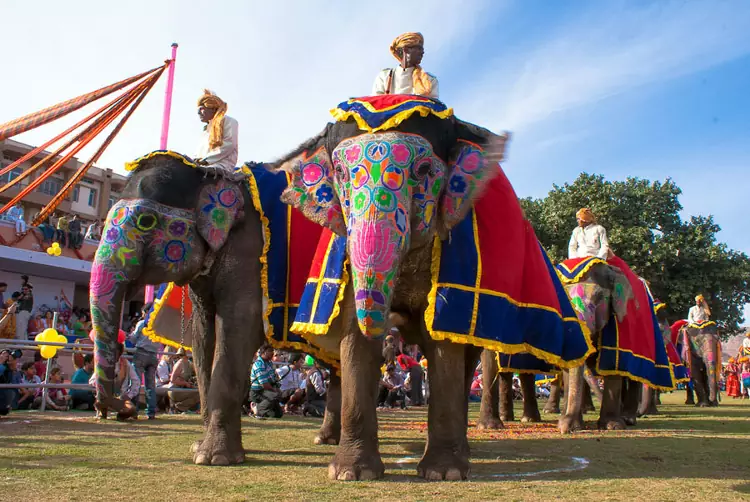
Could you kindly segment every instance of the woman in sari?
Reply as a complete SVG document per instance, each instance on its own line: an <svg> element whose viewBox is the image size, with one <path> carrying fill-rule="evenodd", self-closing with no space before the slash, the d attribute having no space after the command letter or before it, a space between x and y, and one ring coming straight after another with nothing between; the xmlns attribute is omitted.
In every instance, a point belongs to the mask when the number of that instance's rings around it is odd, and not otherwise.
<svg viewBox="0 0 750 502"><path fill-rule="evenodd" d="M730 358L725 368L726 390L727 396L735 398L741 397L740 389L739 368L734 358Z"/></svg>

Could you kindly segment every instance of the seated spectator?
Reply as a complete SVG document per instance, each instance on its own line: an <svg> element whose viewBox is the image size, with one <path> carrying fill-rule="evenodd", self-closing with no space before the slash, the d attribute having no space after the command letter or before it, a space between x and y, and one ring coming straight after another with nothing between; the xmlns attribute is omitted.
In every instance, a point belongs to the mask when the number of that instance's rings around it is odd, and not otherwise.
<svg viewBox="0 0 750 502"><path fill-rule="evenodd" d="M80 410L94 410L95 396L92 390L84 390L74 389L70 391L72 408ZM83 366L76 370L73 375L71 381L72 384L88 384L93 375L94 365L92 354L87 354L83 356Z"/></svg>
<svg viewBox="0 0 750 502"><path fill-rule="evenodd" d="M68 411L70 397L65 389L57 388L48 388L46 395L46 408L58 411ZM49 377L49 382L44 383L57 384L62 384L64 381L60 367L56 367L51 369ZM39 397L43 394L39 391L37 399L42 399Z"/></svg>
<svg viewBox="0 0 750 502"><path fill-rule="evenodd" d="M280 383L280 393L281 391L280 403L285 405L284 411L287 413L295 413L305 396L305 390L303 373L302 369L304 362L303 354L292 354L288 365L283 366L276 370L277 377Z"/></svg>
<svg viewBox="0 0 750 502"><path fill-rule="evenodd" d="M43 325L41 312L37 311L29 320L27 330L30 339L34 337L40 333L44 330Z"/></svg>
<svg viewBox="0 0 750 502"><path fill-rule="evenodd" d="M15 232L17 237L20 237L26 234L27 230L26 227L26 223L24 219L24 212L22 204L19 202L14 206L9 209L7 213L8 217L15 225Z"/></svg>
<svg viewBox="0 0 750 502"><path fill-rule="evenodd" d="M55 227L50 223L50 220L48 216L37 228L42 235L42 242L43 246L48 247L53 241L55 237L56 233Z"/></svg>
<svg viewBox="0 0 750 502"><path fill-rule="evenodd" d="M165 352L160 359L156 369L156 377L155 377L157 389L170 387L170 379L174 363L175 354L170 354ZM171 409L168 393L162 393L157 391L157 409L161 412L167 412Z"/></svg>
<svg viewBox="0 0 750 502"><path fill-rule="evenodd" d="M319 361L315 359L313 368L308 371L306 382L305 403L303 409L303 416L323 417L325 412L326 398L327 389L325 383L325 378Z"/></svg>
<svg viewBox="0 0 750 502"><path fill-rule="evenodd" d="M61 245L59 246L65 247L67 242L67 237L69 225L68 220L64 215L60 215L57 219L56 224L57 229L55 235L55 240Z"/></svg>
<svg viewBox="0 0 750 502"><path fill-rule="evenodd" d="M5 349L0 352L0 384L7 384L11 383L11 371L10 366L11 350ZM0 417L8 414L12 408L12 405L14 389L6 389L2 388L0 391Z"/></svg>
<svg viewBox="0 0 750 502"><path fill-rule="evenodd" d="M422 388L423 372L422 368L418 361L412 357L406 354L398 354L396 358L397 362L403 371L407 373L409 377L410 387L409 395L412 406L423 406L423 395Z"/></svg>
<svg viewBox="0 0 750 502"><path fill-rule="evenodd" d="M124 356L124 345L120 343L117 346L116 352L115 377L115 383L114 387L116 395L110 401L109 406L117 412L117 420L123 421L129 419L136 419L138 414L137 406L135 402L139 395L140 391L140 383L134 367ZM94 372L89 381L89 385L96 386L96 375Z"/></svg>
<svg viewBox="0 0 750 502"><path fill-rule="evenodd" d="M81 222L78 218L78 215L73 215L73 216L68 225L69 241L69 247L72 249L80 249L83 242L83 238Z"/></svg>
<svg viewBox="0 0 750 502"><path fill-rule="evenodd" d="M469 400L472 402L480 402L482 393L482 374L480 373L474 376L470 390Z"/></svg>
<svg viewBox="0 0 750 502"><path fill-rule="evenodd" d="M403 388L404 386L404 376L397 370L395 365L391 364L386 366L386 372L381 381L379 400L379 406L387 406L393 409L398 401L402 409L406 408L405 396Z"/></svg>
<svg viewBox="0 0 750 502"><path fill-rule="evenodd" d="M37 408L41 401L40 394L41 389L35 388L21 388L19 391L19 395L16 409L23 410L28 409ZM23 384L41 384L42 380L37 376L35 367L33 362L25 362L21 368Z"/></svg>
<svg viewBox="0 0 750 502"><path fill-rule="evenodd" d="M272 360L274 353L274 349L268 343L264 343L259 350L257 358L252 367L250 393L251 407L256 418L263 419L271 417L277 418L281 418L283 414L279 400L280 396L277 377L273 365Z"/></svg>
<svg viewBox="0 0 750 502"><path fill-rule="evenodd" d="M96 240L100 240L101 236L101 220L97 220L88 226L85 235L86 239Z"/></svg>
<svg viewBox="0 0 750 502"><path fill-rule="evenodd" d="M198 386L195 383L195 374L192 363L189 359L184 348L181 347L176 354L178 359L174 366L172 373L170 377L171 383L171 388L194 389ZM171 390L168 394L174 410L178 412L184 413L196 411L199 407L200 403L200 397L198 392L179 390Z"/></svg>
<svg viewBox="0 0 750 502"><path fill-rule="evenodd" d="M46 368L47 364L42 357L41 353L37 350L34 354L34 365L36 372L37 376L42 377L40 376L46 375Z"/></svg>
<svg viewBox="0 0 750 502"><path fill-rule="evenodd" d="M50 310L46 310L42 319L43 330L49 328L53 328L53 319L54 313Z"/></svg>

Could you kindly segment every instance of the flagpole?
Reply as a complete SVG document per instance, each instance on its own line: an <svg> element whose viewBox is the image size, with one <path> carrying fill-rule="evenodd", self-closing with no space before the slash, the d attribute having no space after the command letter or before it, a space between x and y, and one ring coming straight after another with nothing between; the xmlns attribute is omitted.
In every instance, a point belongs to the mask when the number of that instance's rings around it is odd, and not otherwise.
<svg viewBox="0 0 750 502"><path fill-rule="evenodd" d="M160 150L167 150L171 109L175 68L178 44L174 42L171 46L171 58L168 73L167 85L166 85L161 134L160 141ZM149 303L153 301L154 297L154 285L147 285L145 288L145 303Z"/></svg>

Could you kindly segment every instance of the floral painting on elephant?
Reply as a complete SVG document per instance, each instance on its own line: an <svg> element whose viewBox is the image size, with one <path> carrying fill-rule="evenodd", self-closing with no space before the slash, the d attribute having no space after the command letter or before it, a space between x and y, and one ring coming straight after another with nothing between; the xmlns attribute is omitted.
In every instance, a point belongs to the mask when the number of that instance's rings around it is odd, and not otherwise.
<svg viewBox="0 0 750 502"><path fill-rule="evenodd" d="M239 169L247 178L247 187L255 208L260 214L264 232L264 247L261 259L263 267L261 279L265 310L263 316L267 338L271 344L278 348L301 351L309 353L333 366L338 366L337 357L321 349L310 346L303 338L289 330L296 316L300 300L315 253L315 246L310 246L310 242L318 242L324 229L301 215L298 210L280 201L280 194L288 187L289 181L284 173L273 174L260 167L243 167ZM183 346L189 348L191 344L191 331L183 329L192 310L187 288L171 284L160 286L155 295L154 307L148 315L145 333L154 340L172 346ZM225 216L235 211L235 203L239 194L227 194L223 188L215 194L208 194L202 202L199 209L211 214L205 221L217 222L215 231L209 231L206 235L215 235L217 241L226 238L225 226L221 224ZM325 230L327 237L332 234Z"/></svg>

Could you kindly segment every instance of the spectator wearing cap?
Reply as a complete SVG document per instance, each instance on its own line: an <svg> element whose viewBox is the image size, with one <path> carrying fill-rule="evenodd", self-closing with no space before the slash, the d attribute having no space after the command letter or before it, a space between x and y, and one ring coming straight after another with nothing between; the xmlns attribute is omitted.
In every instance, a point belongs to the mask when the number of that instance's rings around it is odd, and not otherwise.
<svg viewBox="0 0 750 502"><path fill-rule="evenodd" d="M95 396L92 390L86 390L72 389L71 394L72 408L82 410L94 410ZM71 381L72 384L88 384L93 375L94 363L92 354L87 354L83 356L83 366L76 370L73 375Z"/></svg>
<svg viewBox="0 0 750 502"><path fill-rule="evenodd" d="M323 417L325 412L326 398L327 390L321 366L319 361L315 358L313 367L308 372L306 383L306 391L305 404L303 410L303 416Z"/></svg>
<svg viewBox="0 0 750 502"><path fill-rule="evenodd" d="M156 372L158 364L158 352L161 345L153 341L143 332L146 325L146 316L153 304L148 304L143 307L141 319L137 324L133 333L128 336L128 340L135 346L135 352L133 361L139 380L143 380L145 388L146 402L146 410L148 419L152 421L155 417L157 405L156 386Z"/></svg>

